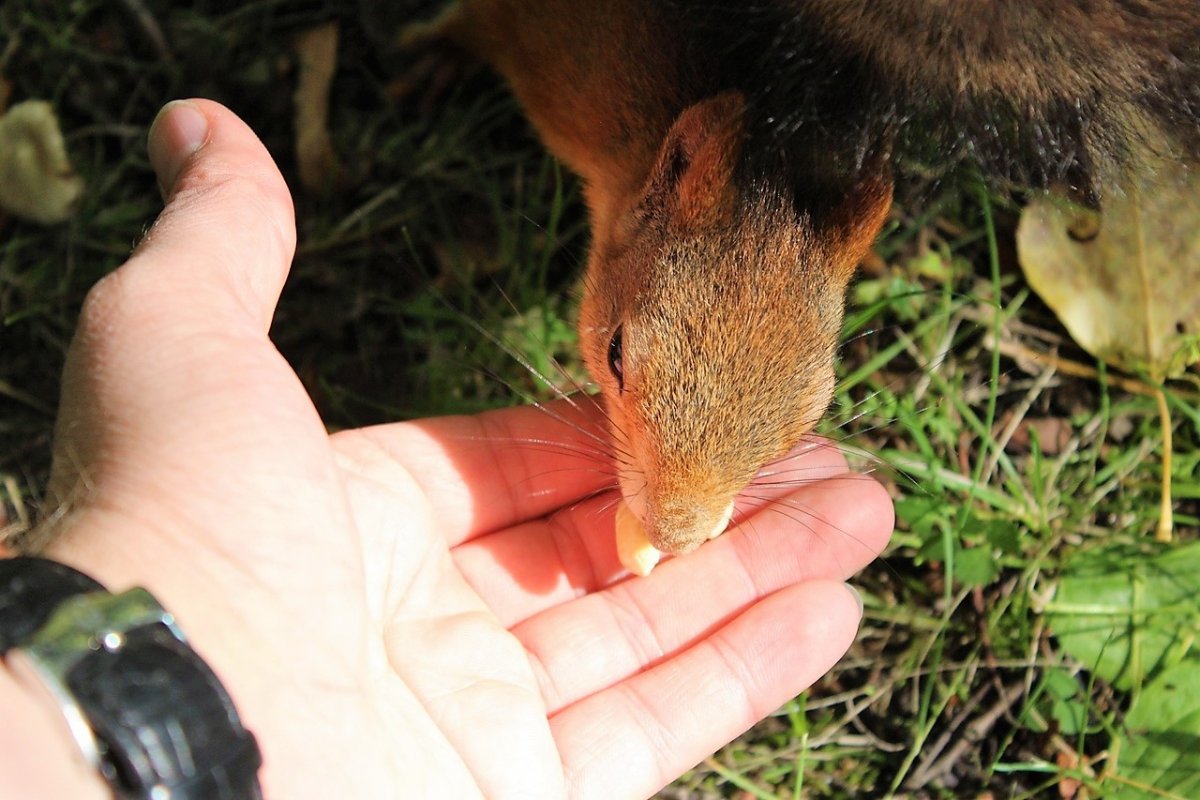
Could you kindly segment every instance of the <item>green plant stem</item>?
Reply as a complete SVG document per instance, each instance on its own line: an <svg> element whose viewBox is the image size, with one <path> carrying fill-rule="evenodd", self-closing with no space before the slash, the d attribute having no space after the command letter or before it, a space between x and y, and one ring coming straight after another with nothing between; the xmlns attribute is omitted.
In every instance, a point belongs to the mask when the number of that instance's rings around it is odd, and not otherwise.
<svg viewBox="0 0 1200 800"><path fill-rule="evenodd" d="M1173 507L1171 489L1171 481L1173 446L1173 434L1169 409L1163 387L1157 386L1155 394L1155 398L1158 408L1163 437L1162 450L1160 499L1160 513L1155 535L1156 540L1160 542L1171 542L1173 538Z"/></svg>

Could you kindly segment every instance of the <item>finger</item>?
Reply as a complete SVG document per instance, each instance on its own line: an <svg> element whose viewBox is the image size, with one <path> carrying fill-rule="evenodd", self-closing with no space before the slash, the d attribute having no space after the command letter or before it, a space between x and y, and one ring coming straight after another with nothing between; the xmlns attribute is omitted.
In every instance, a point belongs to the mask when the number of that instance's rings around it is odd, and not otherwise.
<svg viewBox="0 0 1200 800"><path fill-rule="evenodd" d="M185 374L200 352L220 347L222 356L237 356L239 342L263 340L294 251L295 230L292 206L287 187L265 148L249 128L226 108L206 100L187 100L166 105L152 127L149 139L150 156L169 195L166 206L129 261L94 287L86 300L73 348L76 362L102 371L111 366L127 384L129 362L136 360L161 368L180 363ZM151 390L171 376L156 374L138 389Z"/></svg>
<svg viewBox="0 0 1200 800"><path fill-rule="evenodd" d="M289 441L323 431L297 379L267 340L266 329L291 259L295 237L290 194L266 150L250 130L230 112L213 102L194 100L169 105L159 114L150 137L151 155L170 194L165 209L130 261L95 286L85 303L67 361L57 432L51 495L55 502L70 502L75 488L99 473L115 483L153 458L177 465L183 452L194 461L213 448L260 444L267 434ZM279 425L263 425L264 414L278 419Z"/></svg>
<svg viewBox="0 0 1200 800"><path fill-rule="evenodd" d="M295 232L290 195L270 156L249 128L228 110L210 101L190 100L166 105L153 125L149 143L152 158L169 190L168 203L130 261L92 288L85 303L64 378L64 394L87 404L98 398L119 421L142 422L141 414L179 399L178 395L202 398L252 380L255 374L289 379L273 350L265 348L266 331L294 250Z"/></svg>
<svg viewBox="0 0 1200 800"><path fill-rule="evenodd" d="M893 521L888 495L878 484L846 480L833 480L805 490L804 502L815 515L810 531L798 530L790 518L764 511L752 526L730 533L686 556L664 563L645 579L625 581L584 598L548 609L511 629L530 654L547 708L553 711L637 674L649 665L673 656L761 599L794 584L815 580L845 580L872 560L885 547Z"/></svg>
<svg viewBox="0 0 1200 800"><path fill-rule="evenodd" d="M296 231L291 195L274 162L256 135L236 115L217 103L196 99L167 104L152 125L148 143L150 157L169 202L125 269L127 280L133 281L143 269L152 272L156 295L169 292L179 314L202 304L206 317L220 311L249 315L265 332L271 318L294 253ZM189 291L220 301L221 306L197 302ZM169 282L164 283L163 270L169 270Z"/></svg>
<svg viewBox="0 0 1200 800"><path fill-rule="evenodd" d="M608 689L586 697L551 717L551 726L561 754L572 798L647 797L750 727L827 672L845 652L853 640L861 614L857 599L841 583L804 583L769 596L680 653Z"/></svg>
<svg viewBox="0 0 1200 800"><path fill-rule="evenodd" d="M597 400L586 396L535 407L519 407L470 416L444 417L340 432L331 439L340 455L353 461L358 474L386 485L402 479L415 481L432 507L432 515L450 546L550 513L615 484L609 442Z"/></svg>
<svg viewBox="0 0 1200 800"><path fill-rule="evenodd" d="M510 626L563 603L605 587L629 574L617 559L613 516L619 498L614 491L564 508L550 516L470 540L453 550L457 566L505 624ZM846 473L845 458L834 447L808 447L803 456L792 461L789 469L807 476L805 480L755 487L751 493L739 498L732 530L718 540L685 559L707 563L731 552L735 554L762 541L773 542L768 549L782 551L798 546L800 537L816 539L800 576L850 574L832 562L841 557L839 550L852 544L859 519L883 520L890 505L875 481ZM851 569L877 554L876 539L890 530L890 522L888 529L870 528L871 543L859 546L856 558L844 561ZM779 563L792 564L786 552L771 552L766 558L782 559ZM812 482L820 476L844 476L827 484ZM858 489L866 496L868 504L855 507L859 500ZM773 501L769 511L763 507Z"/></svg>
<svg viewBox="0 0 1200 800"><path fill-rule="evenodd" d="M102 318L112 304L139 308L143 318L153 318L189 332L224 331L251 322L258 331L266 332L296 246L292 201L286 185L266 149L250 129L229 110L213 102L199 99L173 102L164 107L153 124L148 141L149 154L167 198L166 206L131 258L124 266L98 284L89 295L86 311Z"/></svg>

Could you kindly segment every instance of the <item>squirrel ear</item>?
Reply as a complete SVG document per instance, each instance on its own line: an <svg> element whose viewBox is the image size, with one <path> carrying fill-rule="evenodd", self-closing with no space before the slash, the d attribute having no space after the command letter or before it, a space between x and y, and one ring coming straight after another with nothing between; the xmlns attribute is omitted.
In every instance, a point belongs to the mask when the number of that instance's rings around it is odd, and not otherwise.
<svg viewBox="0 0 1200 800"><path fill-rule="evenodd" d="M892 205L893 183L885 158L879 157L869 161L841 192L836 202L815 220L820 238L828 244L835 268L848 279L870 249L888 217Z"/></svg>
<svg viewBox="0 0 1200 800"><path fill-rule="evenodd" d="M642 206L655 212L664 212L687 228L714 222L734 197L733 180L743 141L744 98L738 92L728 91L692 105L683 111L668 131L646 185Z"/></svg>

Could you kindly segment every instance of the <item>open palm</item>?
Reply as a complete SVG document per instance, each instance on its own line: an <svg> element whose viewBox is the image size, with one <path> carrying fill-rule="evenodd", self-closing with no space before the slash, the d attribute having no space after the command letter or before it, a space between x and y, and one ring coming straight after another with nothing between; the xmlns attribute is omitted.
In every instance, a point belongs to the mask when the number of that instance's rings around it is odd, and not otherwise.
<svg viewBox="0 0 1200 800"><path fill-rule="evenodd" d="M292 255L295 235L288 192L263 147L239 120L217 104L192 100L162 114L151 137L151 155L171 201L135 256L91 293L67 363L51 494L57 505L41 531L49 553L118 588L145 584L165 603L224 681L265 752L263 783L269 797L636 797L649 795L819 677L850 645L860 616L855 599L840 583L883 548L892 522L887 496L873 481L850 478L836 449L809 445L792 466L806 478L775 506L742 508L738 529L642 579L629 579L617 562L612 534L615 493L604 465L601 416L589 401L327 433L294 373L269 342L267 331ZM194 154L188 134L205 142Z"/></svg>

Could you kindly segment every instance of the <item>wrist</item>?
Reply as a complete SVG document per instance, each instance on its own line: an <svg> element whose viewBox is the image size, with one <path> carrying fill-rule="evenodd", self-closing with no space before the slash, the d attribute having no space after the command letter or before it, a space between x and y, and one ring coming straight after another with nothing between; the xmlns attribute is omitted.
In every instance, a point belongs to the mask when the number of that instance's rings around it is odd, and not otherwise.
<svg viewBox="0 0 1200 800"><path fill-rule="evenodd" d="M0 726L0 797L69 797L81 800L107 800L112 794L95 770L85 762L62 717L52 705L39 696L41 687L31 685L13 672L6 659L0 657L0 707L3 711L4 724Z"/></svg>
<svg viewBox="0 0 1200 800"><path fill-rule="evenodd" d="M253 736L243 726L226 690L208 665L192 649L170 613L143 587L112 594L90 577L59 562L35 558L0 560L0 645L8 678L51 712L58 711L60 739L65 731L80 759L121 797L181 797L248 798L261 796L256 775L262 759Z"/></svg>

